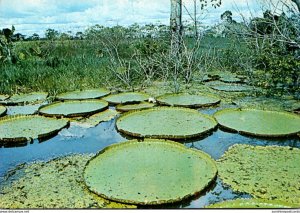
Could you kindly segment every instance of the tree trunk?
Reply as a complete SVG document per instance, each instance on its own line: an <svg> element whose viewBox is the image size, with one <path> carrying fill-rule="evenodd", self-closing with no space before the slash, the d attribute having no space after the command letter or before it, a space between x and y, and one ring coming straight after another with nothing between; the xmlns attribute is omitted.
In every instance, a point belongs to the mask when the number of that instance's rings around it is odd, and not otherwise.
<svg viewBox="0 0 300 213"><path fill-rule="evenodd" d="M171 13L170 17L171 37L171 52L172 56L179 56L177 55L181 52L182 34L183 29L182 22L182 0L171 0Z"/></svg>
<svg viewBox="0 0 300 213"><path fill-rule="evenodd" d="M300 11L300 0L292 0L292 3L293 1L296 5L299 13Z"/></svg>

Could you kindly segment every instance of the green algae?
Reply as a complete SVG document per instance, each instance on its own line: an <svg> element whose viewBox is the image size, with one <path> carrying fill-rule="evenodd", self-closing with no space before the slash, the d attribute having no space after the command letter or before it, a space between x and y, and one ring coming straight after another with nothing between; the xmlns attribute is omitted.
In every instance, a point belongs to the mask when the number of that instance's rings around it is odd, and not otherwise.
<svg viewBox="0 0 300 213"><path fill-rule="evenodd" d="M88 162L84 171L84 178L88 187L92 192L96 193L105 198L120 202L144 205L154 205L166 203L171 203L182 200L206 189L214 179L217 173L217 169L214 160L207 154L201 151L186 148L184 145L171 141L148 139L142 142L134 140L109 146L103 150Z"/></svg>
<svg viewBox="0 0 300 213"><path fill-rule="evenodd" d="M126 134L137 137L163 138L168 139L184 139L196 137L201 136L206 133L212 130L217 126L217 122L211 116L200 113L196 110L186 108L172 107L158 107L154 108L137 111L129 112L121 116L117 119L116 126L119 131Z"/></svg>
<svg viewBox="0 0 300 213"><path fill-rule="evenodd" d="M229 149L217 162L219 176L223 181L226 184L230 185L234 191L245 192L250 194L257 198L283 201L288 203L300 205L300 162L300 149L288 147L270 146L265 147L245 145L238 144L231 147Z"/></svg>
<svg viewBox="0 0 300 213"><path fill-rule="evenodd" d="M102 98L111 104L117 104L132 103L145 101L149 99L151 97L147 94L138 92L126 92L117 94L109 95L109 96Z"/></svg>
<svg viewBox="0 0 300 213"><path fill-rule="evenodd" d="M123 112L128 112L128 111L144 109L151 108L155 106L155 104L154 103L144 102L140 102L142 103L134 104L120 104L116 106L116 110Z"/></svg>
<svg viewBox="0 0 300 213"><path fill-rule="evenodd" d="M218 111L214 115L214 116L220 125L225 128L232 130L237 131L241 133L255 136L268 137L277 137L290 136L295 135L300 132L300 116L287 112L271 111L251 109L226 109Z"/></svg>
<svg viewBox="0 0 300 213"><path fill-rule="evenodd" d="M162 104L163 105L175 106L184 107L188 107L195 108L212 106L220 103L220 99L214 96L210 95L202 94L204 95L198 94L200 95L193 95L185 93L180 93L176 94L172 93L174 94L166 94L158 97L157 99L158 103Z"/></svg>
<svg viewBox="0 0 300 213"><path fill-rule="evenodd" d="M28 104L39 103L43 102L47 99L48 95L48 93L40 92L32 92L34 93L22 94L17 94L13 95L9 98L3 101L0 102L7 105L13 105Z"/></svg>
<svg viewBox="0 0 300 213"><path fill-rule="evenodd" d="M286 208L299 208L299 205L290 204L285 202L279 201L268 200L260 199L238 199L234 200L229 200L213 204L205 207L206 208L240 208L238 209L245 208L262 208L267 209Z"/></svg>
<svg viewBox="0 0 300 213"><path fill-rule="evenodd" d="M43 115L55 117L71 117L86 116L94 114L102 111L108 108L108 104L106 101L100 100L82 100L84 101L75 100L73 101L57 102L44 106L39 109L39 113Z"/></svg>
<svg viewBox="0 0 300 213"><path fill-rule="evenodd" d="M95 99L103 97L110 94L110 91L107 90L103 88L101 88L99 89L81 90L79 90L63 93L56 96L56 99L61 100L80 100L91 99Z"/></svg>
<svg viewBox="0 0 300 213"><path fill-rule="evenodd" d="M23 166L23 168L19 168L14 171L15 174L21 173L18 178L11 177L6 180L0 194L0 208L19 208L23 209L34 208L43 209L47 208L62 209L103 208L137 208L133 205L127 205L106 200L92 193L86 188L82 175L86 162L94 155L80 155L78 154L55 159L47 162L37 162ZM9 180L13 178L13 182Z"/></svg>
<svg viewBox="0 0 300 213"><path fill-rule="evenodd" d="M34 115L22 115L18 116L7 116L1 119L0 120L0 141L11 142L20 142L29 140L46 138L57 133L58 132L69 124L68 120L63 119L59 119L47 118L42 116Z"/></svg>
<svg viewBox="0 0 300 213"><path fill-rule="evenodd" d="M5 115L7 111L6 107L0 105L0 116L1 116Z"/></svg>
<svg viewBox="0 0 300 213"><path fill-rule="evenodd" d="M83 118L81 117L76 119L71 119L71 122L82 127L84 127L88 128L97 126L99 123L103 122L108 121L114 118L119 114L116 110L108 109L104 111L93 115L87 118Z"/></svg>

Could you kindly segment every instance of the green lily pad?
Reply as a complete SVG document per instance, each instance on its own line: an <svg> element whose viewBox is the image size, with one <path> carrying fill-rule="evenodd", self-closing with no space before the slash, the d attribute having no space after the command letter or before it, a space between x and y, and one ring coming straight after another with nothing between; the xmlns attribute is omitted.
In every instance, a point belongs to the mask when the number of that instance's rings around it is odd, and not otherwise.
<svg viewBox="0 0 300 213"><path fill-rule="evenodd" d="M186 108L172 107L156 107L158 108L147 109L139 111L129 112L118 118L116 125L117 129L121 132L132 136L139 137L163 138L170 139L185 139L200 136L212 130L217 126L217 122L211 116L207 115L201 113L196 110Z"/></svg>
<svg viewBox="0 0 300 213"><path fill-rule="evenodd" d="M30 140L35 139L40 139L48 137L58 132L69 124L68 120L62 119L58 119L48 118L36 115L32 116L28 116L22 115L24 116L8 116L0 119L0 141L9 142L21 142Z"/></svg>
<svg viewBox="0 0 300 213"><path fill-rule="evenodd" d="M120 104L116 106L116 108L118 111L125 112L133 110L137 110L151 108L155 106L155 104L154 103L144 102L140 102L142 103L134 104Z"/></svg>
<svg viewBox="0 0 300 213"><path fill-rule="evenodd" d="M223 181L225 183L231 186L235 191L248 193L252 195L256 198L277 200L300 205L300 189L299 191L300 183L300 149L291 147L269 146L264 147L262 146L254 146L238 144L229 148L229 149L217 162L219 176Z"/></svg>
<svg viewBox="0 0 300 213"><path fill-rule="evenodd" d="M60 100L80 100L91 99L95 99L103 97L111 93L107 90L103 88L100 89L84 90L80 90L69 92L63 93L56 96L57 99Z"/></svg>
<svg viewBox="0 0 300 213"><path fill-rule="evenodd" d="M219 80L226 83L239 83L243 81L239 78L234 76L224 76L219 79Z"/></svg>
<svg viewBox="0 0 300 213"><path fill-rule="evenodd" d="M232 84L220 82L218 81L214 81L216 82L210 82L206 84L206 85L215 90L229 92L243 92L247 91L254 90L254 88L248 85L236 84L230 83Z"/></svg>
<svg viewBox="0 0 300 213"><path fill-rule="evenodd" d="M300 116L290 113L286 112L270 111L251 109L225 109L215 113L214 116L218 122L221 126L230 130L238 131L238 132L249 135L265 137L279 137L295 135L300 131Z"/></svg>
<svg viewBox="0 0 300 213"><path fill-rule="evenodd" d="M0 93L0 101L3 101L9 98L9 96L7 95L1 95Z"/></svg>
<svg viewBox="0 0 300 213"><path fill-rule="evenodd" d="M0 116L3 116L7 111L6 107L2 106L0 106Z"/></svg>
<svg viewBox="0 0 300 213"><path fill-rule="evenodd" d="M115 94L102 98L111 104L116 104L140 102L147 100L151 97L150 96L144 93L136 92L127 92L123 93Z"/></svg>
<svg viewBox="0 0 300 213"><path fill-rule="evenodd" d="M157 100L160 104L172 106L189 107L197 108L201 107L205 107L215 105L220 103L220 99L214 96L208 95L193 95L182 93L178 93L180 94L168 94L158 97Z"/></svg>
<svg viewBox="0 0 300 213"><path fill-rule="evenodd" d="M84 177L87 187L93 192L105 198L119 202L144 205L151 205L167 203L171 203L182 200L206 189L214 179L217 173L217 169L214 161L207 153L193 149L189 149L181 144L174 142L161 140L149 139L142 142L135 140L113 145L106 148L88 162L84 171Z"/></svg>
<svg viewBox="0 0 300 213"><path fill-rule="evenodd" d="M112 119L118 115L119 113L115 110L108 109L104 111L93 115L87 118L83 118L74 121L77 125L88 128L93 127L94 127L100 123L103 122L108 121Z"/></svg>
<svg viewBox="0 0 300 213"><path fill-rule="evenodd" d="M17 94L13 95L9 98L1 102L4 104L10 105L14 105L30 103L42 102L45 101L48 96L48 93L40 92L32 92L34 93L22 94Z"/></svg>
<svg viewBox="0 0 300 213"><path fill-rule="evenodd" d="M39 113L43 115L57 117L62 117L60 116L67 117L71 117L86 116L94 114L104 110L107 109L108 105L109 104L105 101L101 100L89 100L81 101L77 100L79 101L73 101L57 102L44 106L39 109Z"/></svg>
<svg viewBox="0 0 300 213"><path fill-rule="evenodd" d="M265 209L269 208L273 209L280 208L294 208L299 207L299 206L280 201L269 200L259 199L238 199L234 200L229 200L221 202L207 206L206 208L265 208Z"/></svg>

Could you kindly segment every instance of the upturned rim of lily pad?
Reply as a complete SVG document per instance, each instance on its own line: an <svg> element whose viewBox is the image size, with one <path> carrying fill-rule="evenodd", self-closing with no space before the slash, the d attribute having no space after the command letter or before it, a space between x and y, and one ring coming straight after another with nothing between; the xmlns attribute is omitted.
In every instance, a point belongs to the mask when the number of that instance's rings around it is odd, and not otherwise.
<svg viewBox="0 0 300 213"><path fill-rule="evenodd" d="M148 100L150 97L151 96L146 93L140 92L120 92L122 93L112 94L111 94L103 98L103 100L107 101L110 104L116 105L120 104L137 103L139 103ZM135 100L131 100L121 101L112 100L112 98L120 96L124 96L129 95L136 95L141 96Z"/></svg>
<svg viewBox="0 0 300 213"><path fill-rule="evenodd" d="M263 209L270 208L272 209L277 208L299 208L299 206L294 204L289 203L279 200L272 200L253 198L248 199L241 198L233 200L229 200L218 202L204 207L207 208L226 208L224 209L231 208L229 209L236 208L253 208L253 205L262 205L262 207L256 207L259 208L265 208Z"/></svg>
<svg viewBox="0 0 300 213"><path fill-rule="evenodd" d="M81 100L94 99L98 99L106 96L110 94L110 91L104 88L100 88L98 89L94 89L80 90L76 90L62 93L57 95L56 98L56 99L61 101L64 100ZM77 97L71 97L74 95L80 96L80 93L89 93L87 92L95 93L92 95L89 96L91 97L81 97L83 98Z"/></svg>
<svg viewBox="0 0 300 213"><path fill-rule="evenodd" d="M0 116L2 116L6 114L7 110L8 109L4 106L1 106L0 104Z"/></svg>
<svg viewBox="0 0 300 213"><path fill-rule="evenodd" d="M121 112L126 112L135 110L139 110L151 108L155 106L156 106L156 104L147 102L139 102L141 103L127 104L119 104L116 106L116 110L117 110Z"/></svg>
<svg viewBox="0 0 300 213"><path fill-rule="evenodd" d="M64 117L68 118L77 117L84 117L92 115L105 110L108 109L108 102L107 102L103 100L93 99L89 99L87 100L73 100L61 101L57 101L47 105L42 106L38 109L38 113L45 116L50 117ZM63 113L50 113L44 112L42 111L48 108L57 105L59 105L67 103L84 103L82 102L89 103L87 102L92 102L102 104L102 106L95 109L96 110L78 112L74 113L67 113L69 112Z"/></svg>
<svg viewBox="0 0 300 213"><path fill-rule="evenodd" d="M41 102L45 101L49 95L47 92L31 92L29 93L23 93L11 95L11 96L3 101L0 101L1 104L8 105L12 105L10 106L17 105L30 104L34 103ZM14 96L24 96L24 97L28 96L32 96L35 95L39 95L43 96L42 99L38 99L31 101L26 100L26 97L25 100L12 100L16 97Z"/></svg>
<svg viewBox="0 0 300 213"><path fill-rule="evenodd" d="M214 106L215 105L219 104L221 101L221 99L216 96L208 94L197 94L193 95L186 93L168 93L157 97L156 99L159 104L163 105L179 107L197 108ZM205 103L201 103L189 104L179 103L173 104L169 102L165 99L167 99L171 96L187 96L203 98L210 98L215 100L209 101L208 101Z"/></svg>
<svg viewBox="0 0 300 213"><path fill-rule="evenodd" d="M122 142L108 146L101 150L86 163L83 174L85 183L87 188L92 192L106 199L118 202L127 204L142 205L158 205L178 202L194 196L201 192L205 191L215 180L218 172L216 163L214 159L210 155L203 151L196 149L188 148L182 144L178 143L174 141L162 139L145 139L141 141L135 139L131 140ZM186 194L180 197L177 197L166 200L158 200L152 201L148 200L140 201L135 200L125 199L116 198L112 196L109 196L93 189L87 184L86 175L86 171L88 167L94 159L102 155L103 154L108 153L113 150L118 149L132 145L146 145L147 142L152 144L153 143L162 144L166 146L170 146L178 148L182 152L190 152L199 156L199 158L204 159L208 164L209 162L212 172L211 176L208 181L200 188ZM145 187L147 187L147 183L145 183ZM141 162L140 160L135 162ZM163 164L163 160L161 163Z"/></svg>
<svg viewBox="0 0 300 213"><path fill-rule="evenodd" d="M65 119L59 119L46 117L38 115L11 115L7 116L0 118L0 127L2 122L9 121L21 119L36 118L41 118L49 120L47 121L52 121L52 120L64 122L59 128L55 128L48 132L39 134L35 137L23 137L5 138L6 137L0 138L1 143L2 142L9 143L11 142L18 143L30 141L36 139L41 140L55 135L60 131L65 128L69 126L70 123L69 120Z"/></svg>
<svg viewBox="0 0 300 213"><path fill-rule="evenodd" d="M222 116L222 114L230 113L238 111L238 112L245 111L259 112L263 112L271 114L281 114L295 118L300 120L300 116L299 116L294 113L289 112L285 111L277 111L265 110L250 108L226 108L228 109L223 109L218 111L213 114L213 116L221 127L224 129L234 132L237 132L241 134L253 136L258 137L268 137L273 138L288 137L298 135L296 134L300 133L300 128L298 131L288 132L284 134L273 134L275 133L270 134L264 133L264 134L251 131L248 131L237 128L230 127L224 123L219 120L221 119L218 119L218 116Z"/></svg>
<svg viewBox="0 0 300 213"><path fill-rule="evenodd" d="M120 132L130 136L141 138L148 138L165 139L169 139L173 140L180 139L188 139L200 137L212 131L217 128L218 123L213 116L208 115L200 112L194 109L187 108L183 107L173 107L161 106L159 107L149 108L147 109L135 110L124 113L124 114L117 118L116 123L116 129ZM210 127L208 127L204 130L202 130L196 133L187 135L177 135L157 134L145 135L141 133L133 132L127 130L119 127L119 125L120 121L124 119L128 116L132 116L133 114L137 114L144 113L150 111L158 111L160 110L179 110L187 112L193 113L196 115L206 119L210 122Z"/></svg>

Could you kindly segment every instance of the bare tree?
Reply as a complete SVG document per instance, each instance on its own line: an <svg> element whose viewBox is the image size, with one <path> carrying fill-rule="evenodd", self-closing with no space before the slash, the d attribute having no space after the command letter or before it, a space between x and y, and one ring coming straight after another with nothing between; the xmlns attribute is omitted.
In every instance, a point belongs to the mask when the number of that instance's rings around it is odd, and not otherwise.
<svg viewBox="0 0 300 213"><path fill-rule="evenodd" d="M300 11L300 0L290 0L296 4L298 11L299 13Z"/></svg>

